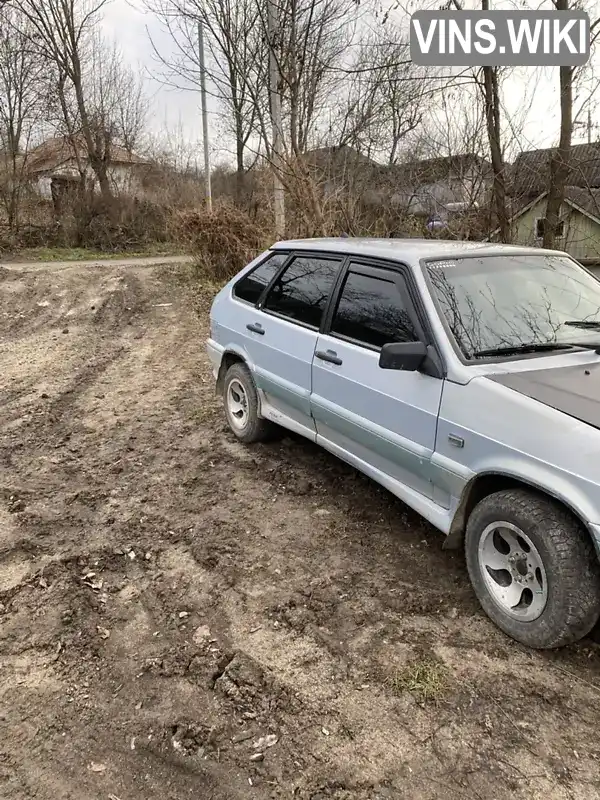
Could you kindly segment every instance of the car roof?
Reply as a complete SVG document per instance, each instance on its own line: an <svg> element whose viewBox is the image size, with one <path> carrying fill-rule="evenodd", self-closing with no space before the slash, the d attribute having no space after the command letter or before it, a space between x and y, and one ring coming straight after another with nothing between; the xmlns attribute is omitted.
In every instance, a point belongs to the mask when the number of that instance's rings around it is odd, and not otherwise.
<svg viewBox="0 0 600 800"><path fill-rule="evenodd" d="M418 263L421 259L425 259L477 255L557 254L558 251L529 247L483 242L410 238L404 239L339 237L290 240L277 242L271 249L297 250L313 250L376 257Z"/></svg>

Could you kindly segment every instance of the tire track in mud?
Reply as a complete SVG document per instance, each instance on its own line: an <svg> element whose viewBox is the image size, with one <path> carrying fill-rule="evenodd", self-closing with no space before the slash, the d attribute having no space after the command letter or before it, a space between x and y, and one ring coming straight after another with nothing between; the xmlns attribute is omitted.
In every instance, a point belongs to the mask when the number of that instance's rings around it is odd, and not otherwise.
<svg viewBox="0 0 600 800"><path fill-rule="evenodd" d="M90 321L88 313L76 322L83 325L83 330L77 332L78 356L76 362L70 365L70 375L53 397L47 392L42 392L23 407L18 403L19 399L32 393L36 385L36 380L22 384L15 390L6 385L0 392L0 402L3 406L4 422L18 422L25 412L25 420L13 428L0 445L0 456L26 439L33 445L36 434L44 442L44 434L72 409L81 395L91 386L120 358L126 353L131 344L122 334L132 322L133 315L140 313L140 290L138 278L131 278L124 287L116 289L103 298ZM46 328L54 326L58 329L62 323L60 318L53 317L40 323ZM26 333L30 339L36 330L28 328ZM102 339L109 334L114 341L108 343ZM43 375L38 375L37 380L43 379Z"/></svg>

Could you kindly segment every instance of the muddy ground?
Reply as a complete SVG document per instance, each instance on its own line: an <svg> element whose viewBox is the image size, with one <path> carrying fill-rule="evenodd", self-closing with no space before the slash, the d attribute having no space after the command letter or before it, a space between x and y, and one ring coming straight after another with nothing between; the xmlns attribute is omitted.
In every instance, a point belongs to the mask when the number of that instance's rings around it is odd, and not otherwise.
<svg viewBox="0 0 600 800"><path fill-rule="evenodd" d="M188 796L205 800L444 798L600 798L600 664L598 647L592 639L557 653L531 653L505 637L483 616L471 592L461 554L443 551L439 535L383 490L311 444L289 436L266 446L242 447L226 431L204 351L209 296L183 280L187 266L93 265L0 268L0 797L4 800L179 800Z"/></svg>

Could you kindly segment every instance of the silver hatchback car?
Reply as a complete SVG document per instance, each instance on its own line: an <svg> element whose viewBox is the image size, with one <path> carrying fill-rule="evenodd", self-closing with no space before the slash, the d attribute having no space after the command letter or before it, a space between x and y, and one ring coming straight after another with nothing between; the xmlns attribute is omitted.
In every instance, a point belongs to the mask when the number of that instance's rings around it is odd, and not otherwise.
<svg viewBox="0 0 600 800"><path fill-rule="evenodd" d="M339 238L280 242L247 266L217 294L211 310L208 349L230 429L245 444L266 439L278 425L307 437L374 479L423 516L446 536L445 547L464 547L472 586L485 612L505 633L533 648L555 648L589 634L600 614L600 281L563 252L468 242Z"/></svg>

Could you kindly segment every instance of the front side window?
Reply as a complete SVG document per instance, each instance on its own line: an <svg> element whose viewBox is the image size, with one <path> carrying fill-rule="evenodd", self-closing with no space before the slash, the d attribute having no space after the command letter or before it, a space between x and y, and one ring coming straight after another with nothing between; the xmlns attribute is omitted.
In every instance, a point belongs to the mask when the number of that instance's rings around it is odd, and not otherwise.
<svg viewBox="0 0 600 800"><path fill-rule="evenodd" d="M264 261L254 269L244 276L234 285L234 297L256 305L264 289L270 282L287 258L288 254L286 253L277 252L272 254Z"/></svg>
<svg viewBox="0 0 600 800"><path fill-rule="evenodd" d="M567 256L526 254L472 257L430 262L425 266L439 307L463 355L468 359L491 356L496 351L555 345L564 346L574 342L600 341L600 282Z"/></svg>
<svg viewBox="0 0 600 800"><path fill-rule="evenodd" d="M330 259L313 256L297 256L286 268L271 288L263 305L265 309L312 327L318 328L341 263L339 259Z"/></svg>
<svg viewBox="0 0 600 800"><path fill-rule="evenodd" d="M331 327L331 334L348 338L360 343L379 348L388 343L417 341L418 337L405 306L401 293L395 281L351 271L347 274Z"/></svg>

